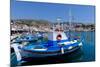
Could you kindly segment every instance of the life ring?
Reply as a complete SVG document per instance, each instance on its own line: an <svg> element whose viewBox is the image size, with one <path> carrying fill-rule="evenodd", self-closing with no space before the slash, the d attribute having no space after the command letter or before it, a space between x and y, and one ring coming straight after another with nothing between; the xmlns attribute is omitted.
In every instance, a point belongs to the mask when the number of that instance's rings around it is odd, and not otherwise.
<svg viewBox="0 0 100 67"><path fill-rule="evenodd" d="M63 39L62 38L61 34L60 34L58 35L57 35L56 39L59 40Z"/></svg>

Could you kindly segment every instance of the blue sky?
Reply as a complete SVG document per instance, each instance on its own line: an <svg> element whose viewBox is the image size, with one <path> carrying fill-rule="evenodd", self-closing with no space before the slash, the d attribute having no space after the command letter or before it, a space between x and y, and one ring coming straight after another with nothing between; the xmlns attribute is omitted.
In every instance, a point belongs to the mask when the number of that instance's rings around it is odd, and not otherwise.
<svg viewBox="0 0 100 67"><path fill-rule="evenodd" d="M61 21L68 21L69 19L69 9L71 9L71 12L74 19L71 21L86 23L95 23L95 6L78 5L68 4L56 4L52 3L54 4L49 3L45 3L33 2L27 2L19 1L11 0L11 11L10 9L11 13L11 19L42 19L50 21L55 22L58 17L59 17L63 20Z"/></svg>

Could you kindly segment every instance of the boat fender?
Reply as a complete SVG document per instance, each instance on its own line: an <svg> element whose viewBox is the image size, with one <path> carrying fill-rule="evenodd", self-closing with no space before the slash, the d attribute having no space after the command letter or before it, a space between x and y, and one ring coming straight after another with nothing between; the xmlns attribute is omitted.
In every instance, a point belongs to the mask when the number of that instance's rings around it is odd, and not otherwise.
<svg viewBox="0 0 100 67"><path fill-rule="evenodd" d="M64 49L65 48L61 47L61 53L64 54Z"/></svg>

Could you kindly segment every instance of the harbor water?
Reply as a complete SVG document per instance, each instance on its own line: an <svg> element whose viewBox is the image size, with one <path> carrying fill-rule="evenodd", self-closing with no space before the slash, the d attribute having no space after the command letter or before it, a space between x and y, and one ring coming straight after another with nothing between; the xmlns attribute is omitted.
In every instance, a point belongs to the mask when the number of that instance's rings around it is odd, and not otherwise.
<svg viewBox="0 0 100 67"><path fill-rule="evenodd" d="M23 66L28 65L33 65L48 64L62 63L66 63L79 62L84 62L95 61L95 32L93 31L87 31L83 32L69 32L73 34L71 35L78 36L81 38L83 45L81 48L81 49L78 50L71 53L60 56L49 57L39 58L29 58L25 59L28 61L21 63L17 63L16 58L16 56L14 52L11 53L11 66L15 66L19 65ZM68 35L68 33L65 34Z"/></svg>

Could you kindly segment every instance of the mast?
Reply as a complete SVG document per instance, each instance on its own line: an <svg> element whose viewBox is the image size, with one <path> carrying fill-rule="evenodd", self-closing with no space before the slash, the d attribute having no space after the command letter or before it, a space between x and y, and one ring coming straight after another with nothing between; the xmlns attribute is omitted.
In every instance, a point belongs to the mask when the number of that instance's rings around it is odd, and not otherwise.
<svg viewBox="0 0 100 67"><path fill-rule="evenodd" d="M71 9L69 9L69 32L68 36L69 34L69 39L71 39L71 27L72 23L71 25L72 21L72 18Z"/></svg>
<svg viewBox="0 0 100 67"><path fill-rule="evenodd" d="M71 25L72 21L72 19L71 8L69 11L69 31L71 31L71 27L72 23Z"/></svg>

